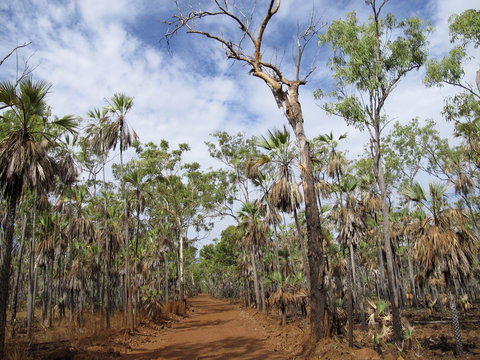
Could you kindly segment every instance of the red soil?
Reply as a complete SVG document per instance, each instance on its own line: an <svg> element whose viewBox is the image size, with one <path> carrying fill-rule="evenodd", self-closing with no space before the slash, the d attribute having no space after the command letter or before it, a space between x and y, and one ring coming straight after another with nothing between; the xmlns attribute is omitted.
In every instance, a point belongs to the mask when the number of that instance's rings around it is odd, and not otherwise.
<svg viewBox="0 0 480 360"><path fill-rule="evenodd" d="M256 322L247 311L243 310L237 305L212 298L206 295L200 295L189 300L190 311L189 316L182 321L173 324L171 328L166 332L121 357L124 360L171 359L288 359L292 357L276 349L275 344L269 341L266 329Z"/></svg>

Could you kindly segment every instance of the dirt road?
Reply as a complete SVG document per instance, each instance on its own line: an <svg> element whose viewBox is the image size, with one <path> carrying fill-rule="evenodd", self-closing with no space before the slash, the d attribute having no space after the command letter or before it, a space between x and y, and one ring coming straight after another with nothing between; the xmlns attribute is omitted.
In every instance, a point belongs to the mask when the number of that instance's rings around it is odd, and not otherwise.
<svg viewBox="0 0 480 360"><path fill-rule="evenodd" d="M273 343L268 342L268 335L265 329L257 323L248 313L236 305L204 295L189 299L191 310L188 317L177 323L158 337L127 354L122 356L122 360L186 359L288 359L292 357L275 350Z"/></svg>

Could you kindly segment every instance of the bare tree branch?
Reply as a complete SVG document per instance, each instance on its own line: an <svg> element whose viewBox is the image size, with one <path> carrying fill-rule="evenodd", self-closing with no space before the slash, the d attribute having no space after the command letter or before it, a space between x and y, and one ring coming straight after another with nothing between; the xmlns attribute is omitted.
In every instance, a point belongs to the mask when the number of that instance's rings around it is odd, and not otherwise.
<svg viewBox="0 0 480 360"><path fill-rule="evenodd" d="M14 53L19 49L25 47L29 46L31 44L31 40L30 42L22 44L17 46L8 54L0 61L0 66Z"/></svg>
<svg viewBox="0 0 480 360"><path fill-rule="evenodd" d="M297 55L294 59L294 81L286 78L278 63L265 62L262 56L262 44L267 27L274 15L279 11L281 0L261 0L267 6L266 13L260 23L258 32L251 29L256 5L256 0L249 18L235 5L235 0L225 0L213 0L216 9L211 11L194 10L190 4L189 14L185 16L176 0L178 12L173 16L173 20L165 23L170 27L161 40L166 40L168 46L172 37L184 27L188 33L199 34L220 43L228 58L240 61L250 66L250 74L263 80L271 90L278 107L283 109L284 114L292 128L296 138L301 160L300 164L304 193L305 209L308 239L308 252L309 264L307 272L307 277L310 284L310 296L311 306L310 319L312 340L316 341L326 335L324 323L325 316L326 290L324 282L325 266L322 226L316 197L309 142L304 129L304 119L299 97L299 87L306 84L307 78L316 70L313 66L304 78L300 77L301 66L306 47L316 34L318 23L312 19L304 32L297 31L297 40L296 47ZM196 21L208 17L220 16L232 20L235 27L240 27L241 35L235 40L219 31L201 29L197 27ZM246 39L250 40L249 44L244 44Z"/></svg>

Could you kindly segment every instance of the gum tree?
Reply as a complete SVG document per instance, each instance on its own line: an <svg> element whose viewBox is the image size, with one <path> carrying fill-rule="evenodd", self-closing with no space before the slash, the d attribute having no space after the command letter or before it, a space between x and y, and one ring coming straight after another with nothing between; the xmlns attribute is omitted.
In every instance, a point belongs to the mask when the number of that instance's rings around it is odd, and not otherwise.
<svg viewBox="0 0 480 360"><path fill-rule="evenodd" d="M264 46L268 27L278 13L281 5L281 0L271 0L260 3L251 0L242 10L235 1L223 0L214 0L207 10L201 10L200 3L196 9L192 4L184 10L177 1L177 12L167 24L170 28L163 38L168 42L175 35L183 30L191 34L196 34L212 40L222 47L227 58L240 62L248 68L251 75L262 80L270 89L278 107L282 109L295 135L300 154L300 165L303 184L308 242L308 258L310 267L311 339L316 341L325 336L324 319L326 292L324 281L325 266L322 231L318 206L316 197L312 167L310 145L304 130L304 118L299 97L299 88L307 83L307 80L315 69L309 69L304 74L302 64L306 49L311 39L316 35L318 24L312 16L304 31L298 31L292 71L293 75L290 79L274 53L267 57L265 50L272 47ZM212 27L212 22L217 25Z"/></svg>
<svg viewBox="0 0 480 360"><path fill-rule="evenodd" d="M330 45L333 55L328 63L336 83L333 92L327 93L317 89L315 96L324 101L323 106L328 113L342 116L347 123L369 133L371 145L371 155L373 159L373 169L382 200L383 238L385 244L389 292L392 309L394 333L397 343L403 339L400 315L400 301L398 292L395 287L394 268L394 258L390 234L389 207L383 157L381 149L382 133L388 119L384 109L386 102L399 82L411 71L420 68L427 60L426 37L431 30L419 18L415 17L399 22L391 13L381 18L381 13L388 0L365 0L366 4L371 7L372 17L368 23L360 24L355 12L348 13L345 20L334 21L320 38L319 45Z"/></svg>

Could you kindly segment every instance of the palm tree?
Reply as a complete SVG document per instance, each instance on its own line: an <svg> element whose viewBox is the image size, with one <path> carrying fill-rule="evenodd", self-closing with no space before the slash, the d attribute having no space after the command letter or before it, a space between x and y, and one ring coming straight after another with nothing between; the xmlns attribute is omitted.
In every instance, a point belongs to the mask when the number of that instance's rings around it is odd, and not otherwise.
<svg viewBox="0 0 480 360"><path fill-rule="evenodd" d="M3 357L5 336L6 313L9 285L9 275L16 213L16 209L24 187L30 188L42 192L47 192L52 184L52 179L62 174L62 169L54 158L49 154L49 150L57 146L59 142L58 137L54 136L53 132L48 132L50 126L56 126L71 132L75 131L76 124L72 115L49 122L48 109L45 99L50 89L51 85L43 81L34 82L30 77L26 77L18 85L8 81L0 82L0 105L8 110L1 116L3 121L11 121L11 128L0 141L0 182L4 195L8 202L5 235L3 239L3 248L5 252L1 258L0 281L0 358Z"/></svg>
<svg viewBox="0 0 480 360"><path fill-rule="evenodd" d="M266 151L266 154L261 154L258 157L247 162L247 176L252 179L259 175L259 167L268 164L273 164L275 173L274 182L267 194L267 203L283 212L289 213L293 212L298 238L301 246L303 267L308 279L310 272L307 257L307 253L297 213L297 211L303 199L299 184L295 182L293 167L296 160L296 156L291 147L290 134L284 125L283 130L276 129L272 131L268 130L268 136L257 139L256 145Z"/></svg>
<svg viewBox="0 0 480 360"><path fill-rule="evenodd" d="M115 149L118 142L120 153L120 178L122 193L124 201L124 237L126 249L126 259L125 268L127 285L126 288L126 308L128 315L129 322L132 328L134 327L133 320L133 312L131 294L130 254L130 240L128 222L128 208L126 191L125 186L123 158L123 152L131 146L134 140L136 141L139 138L134 130L130 130L126 121L126 115L132 109L133 103L133 98L127 96L123 93L116 93L109 101L109 105L104 108L116 118L106 125L104 137L105 135L106 150Z"/></svg>
<svg viewBox="0 0 480 360"><path fill-rule="evenodd" d="M336 148L339 141L347 138L347 135L345 134L340 135L336 141L331 131L329 134L324 134L314 139L322 145L326 146L328 150L327 159L327 165L326 172L329 177L333 179L338 183L345 170L347 166L347 160L342 154L338 152Z"/></svg>
<svg viewBox="0 0 480 360"><path fill-rule="evenodd" d="M135 241L134 264L134 287L136 291L136 296L135 303L136 303L134 315L134 325L136 322L136 312L138 311L138 307L140 299L139 285L137 282L137 266L138 250L138 246L140 223L140 214L144 211L145 205L145 199L143 194L142 187L144 176L143 172L137 167L128 172L125 176L124 181L130 184L134 187L136 202L136 224Z"/></svg>
<svg viewBox="0 0 480 360"><path fill-rule="evenodd" d="M282 326L286 326L287 313L287 309L289 305L295 303L294 287L289 283L290 277L285 277L279 272L274 272L271 276L271 281L279 285L276 291L269 296L269 301L272 305L276 306L280 309L282 316Z"/></svg>
<svg viewBox="0 0 480 360"><path fill-rule="evenodd" d="M432 182L429 186L430 199L428 200L423 188L417 183L402 190L406 198L417 203L427 210L430 214L423 222L419 228L417 241L414 246L417 261L425 278L436 278L445 283L448 295L452 321L452 328L456 344L456 351L457 355L463 354L463 348L459 321L456 306L456 300L455 283L465 286L467 280L471 277L477 247L475 242L475 238L469 228L467 216L463 211L449 207L446 197L447 186L440 185Z"/></svg>
<svg viewBox="0 0 480 360"><path fill-rule="evenodd" d="M268 225L262 218L259 207L257 203L246 202L238 215L240 220L240 228L243 234L242 239L243 245L250 250L251 263L252 267L257 308L262 307L262 311L266 312L265 301L265 297L263 289L263 261L261 261L262 248L265 241L268 230ZM261 274L259 274L258 263L260 263L260 270ZM258 257L260 257L260 261L256 262Z"/></svg>
<svg viewBox="0 0 480 360"><path fill-rule="evenodd" d="M105 166L108 154L106 140L104 133L109 120L107 109L94 108L87 113L88 118L92 121L86 126L87 140L89 146L100 159L102 171L103 197L104 227L103 234L105 238L105 257L104 271L106 279L107 294L106 295L106 308L105 315L106 327L110 329L110 314L112 310L111 287L111 277L110 277L112 253L112 246L108 228L108 205L107 186L105 174Z"/></svg>

